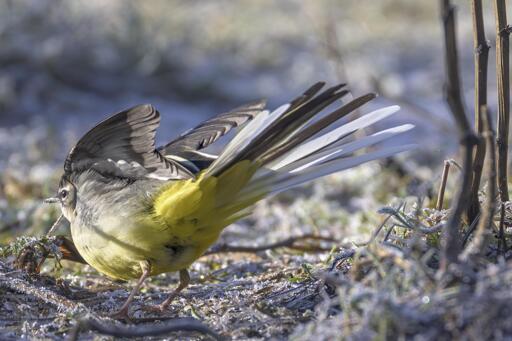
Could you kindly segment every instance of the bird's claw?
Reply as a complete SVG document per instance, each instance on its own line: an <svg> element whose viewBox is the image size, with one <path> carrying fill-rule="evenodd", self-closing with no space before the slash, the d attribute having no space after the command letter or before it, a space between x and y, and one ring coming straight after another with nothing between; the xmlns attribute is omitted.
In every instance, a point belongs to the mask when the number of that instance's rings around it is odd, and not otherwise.
<svg viewBox="0 0 512 341"><path fill-rule="evenodd" d="M161 304L156 304L154 305L146 305L142 306L142 310L146 311L144 312L155 313L160 314L165 312L167 310L167 306L165 306Z"/></svg>
<svg viewBox="0 0 512 341"><path fill-rule="evenodd" d="M129 315L128 310L127 308L123 308L110 315L109 317L115 320L124 321L129 323L133 323L133 321L131 317Z"/></svg>

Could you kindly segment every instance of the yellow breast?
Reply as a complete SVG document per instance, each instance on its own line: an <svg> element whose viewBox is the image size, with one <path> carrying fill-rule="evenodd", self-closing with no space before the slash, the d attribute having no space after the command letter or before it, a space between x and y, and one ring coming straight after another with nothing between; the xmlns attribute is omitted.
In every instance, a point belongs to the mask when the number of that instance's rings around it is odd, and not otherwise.
<svg viewBox="0 0 512 341"><path fill-rule="evenodd" d="M237 204L237 194L247 183L257 167L247 161L242 161L217 178L200 176L194 180L175 181L164 185L155 197L152 211L144 212L126 212L120 215L101 217L97 227L88 229L72 227L73 238L80 253L88 263L99 271L113 278L127 279L140 277L140 261L149 260L152 266L152 275L185 269L205 252L217 239L223 228L240 218L240 212L252 204L258 198Z"/></svg>

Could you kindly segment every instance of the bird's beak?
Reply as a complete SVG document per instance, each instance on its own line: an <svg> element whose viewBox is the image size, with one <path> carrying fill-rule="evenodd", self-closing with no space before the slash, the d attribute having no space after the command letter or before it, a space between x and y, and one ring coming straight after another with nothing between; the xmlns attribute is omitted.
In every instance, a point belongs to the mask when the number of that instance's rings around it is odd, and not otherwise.
<svg viewBox="0 0 512 341"><path fill-rule="evenodd" d="M58 203L61 201L56 197L50 197L52 198L48 198L43 201L48 204L53 204Z"/></svg>

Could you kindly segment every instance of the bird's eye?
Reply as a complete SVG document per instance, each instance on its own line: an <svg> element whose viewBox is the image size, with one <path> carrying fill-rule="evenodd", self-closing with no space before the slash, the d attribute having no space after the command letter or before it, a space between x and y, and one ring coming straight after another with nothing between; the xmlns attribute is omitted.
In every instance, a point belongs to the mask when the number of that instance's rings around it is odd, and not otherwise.
<svg viewBox="0 0 512 341"><path fill-rule="evenodd" d="M63 188L60 192L60 198L62 199L66 199L68 195L68 191L64 189Z"/></svg>

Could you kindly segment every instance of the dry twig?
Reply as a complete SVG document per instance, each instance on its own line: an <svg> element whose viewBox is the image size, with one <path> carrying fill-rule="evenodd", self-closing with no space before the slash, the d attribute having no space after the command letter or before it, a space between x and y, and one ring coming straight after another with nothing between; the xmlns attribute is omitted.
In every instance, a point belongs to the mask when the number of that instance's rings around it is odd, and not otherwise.
<svg viewBox="0 0 512 341"><path fill-rule="evenodd" d="M453 208L444 230L443 249L440 270L443 274L450 264L458 261L458 256L461 249L459 228L462 214L466 211L469 201L470 189L472 182L472 171L473 149L478 142L478 138L473 132L466 116L462 96L459 73L458 56L456 44L455 19L455 14L454 9L449 0L441 0L441 12L444 29L445 51L447 78L445 92L445 96L458 127L461 143L460 141L463 157L462 178L462 182L455 199Z"/></svg>
<svg viewBox="0 0 512 341"><path fill-rule="evenodd" d="M443 206L445 191L449 172L450 166L450 162L447 160L445 160L442 175L442 177L437 199L436 208L438 211L442 210Z"/></svg>
<svg viewBox="0 0 512 341"><path fill-rule="evenodd" d="M483 109L487 104L487 78L488 56L490 46L485 36L484 22L482 10L482 0L472 0L471 3L473 22L474 57L475 73L475 129L480 137L484 132L483 121ZM471 191L471 202L467 214L470 222L477 218L480 210L479 197L478 195L479 191L486 151L485 140L481 139L478 144L476 150L473 167L473 181Z"/></svg>
<svg viewBox="0 0 512 341"><path fill-rule="evenodd" d="M485 204L482 212L482 216L478 224L475 235L471 244L468 245L460 257L463 261L467 261L470 255L474 255L481 254L485 248L488 240L488 238L491 233L496 203L496 153L494 141L495 137L494 131L491 125L491 121L490 116L485 106L480 111L483 115L483 127L485 131L484 135L486 140L487 150L489 157L486 163L486 170L488 182Z"/></svg>
<svg viewBox="0 0 512 341"><path fill-rule="evenodd" d="M498 249L500 253L500 254L504 255L507 250L508 249L504 232L505 209L505 204L501 203L500 211L499 230Z"/></svg>
<svg viewBox="0 0 512 341"><path fill-rule="evenodd" d="M72 330L68 338L69 341L73 341L77 340L80 331L89 330L94 330L100 333L116 337L139 337L156 336L168 334L172 332L195 332L211 336L214 340L224 340L221 336L199 321L193 318L181 318L172 320L162 324L155 324L153 323L144 325L130 326L115 324L106 324L95 318L87 318L79 321Z"/></svg>
<svg viewBox="0 0 512 341"><path fill-rule="evenodd" d="M296 243L300 241L305 241L309 240L320 241L337 242L334 238L320 236L312 234L307 234L295 237L291 237L282 241L260 246L253 247L245 246L234 246L223 244L216 245L206 252L204 256L218 253L237 252L241 252L254 253L269 250L285 247L291 249L307 252L317 252L330 251L332 247L327 248L316 245L312 245L308 246L304 245L297 245Z"/></svg>
<svg viewBox="0 0 512 341"><path fill-rule="evenodd" d="M507 26L506 7L506 0L494 0L494 6L497 38L496 41L496 72L497 78L498 100L497 140L496 140L498 151L497 155L498 169L498 184L501 202L509 201L507 176L508 158L509 113L510 109L509 62L509 37L510 31Z"/></svg>

